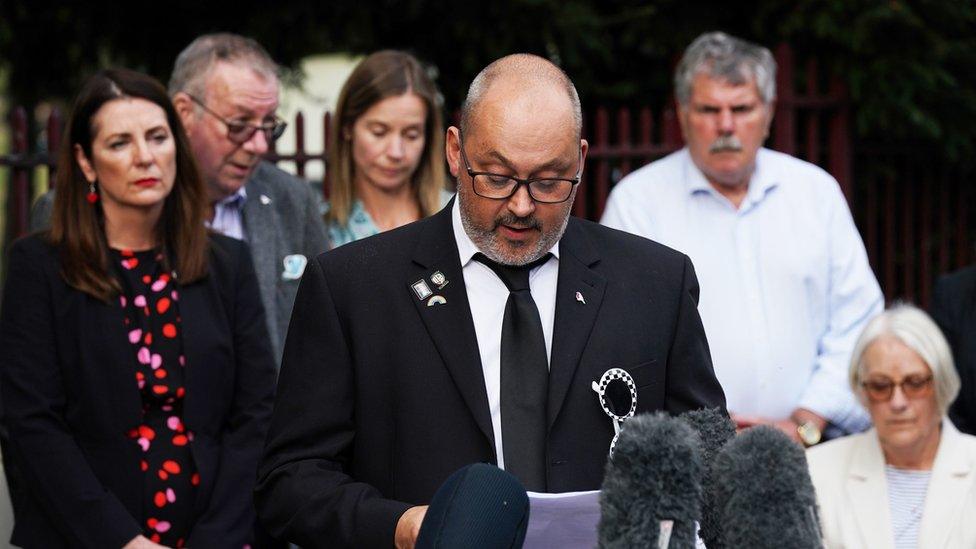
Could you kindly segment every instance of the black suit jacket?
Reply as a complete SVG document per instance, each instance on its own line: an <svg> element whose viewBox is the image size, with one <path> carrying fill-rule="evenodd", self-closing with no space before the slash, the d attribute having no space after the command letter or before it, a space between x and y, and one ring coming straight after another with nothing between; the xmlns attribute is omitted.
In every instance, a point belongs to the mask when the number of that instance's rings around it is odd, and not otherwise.
<svg viewBox="0 0 976 549"><path fill-rule="evenodd" d="M27 547L120 547L142 531L143 483L138 447L124 435L141 421L141 398L134 377L134 355L123 325L123 311L116 301L107 304L64 284L57 250L36 234L12 244L0 323L3 418L8 431L11 462L17 472L16 519L12 543ZM183 286L180 295L181 334L186 364L184 423L195 434L191 447L201 482L197 489L195 525L187 541L190 547L240 547L251 540L254 517L251 490L272 406L275 371L256 280L245 244L216 234L211 240L209 274L199 282Z"/></svg>
<svg viewBox="0 0 976 549"><path fill-rule="evenodd" d="M936 283L931 313L933 317L943 331L952 349L955 365L961 379L961 387L959 395L949 410L950 418L959 430L972 435L976 435L976 266L971 266L939 278Z"/></svg>
<svg viewBox="0 0 976 549"><path fill-rule="evenodd" d="M472 462L496 462L492 426L476 337L451 221L452 202L434 217L324 253L308 266L300 287L286 343L276 406L255 493L259 515L272 534L306 546L390 547L397 520L410 505L427 503L441 483L454 471ZM661 410L676 412L707 406L724 406L724 396L712 370L707 344L696 306L699 288L688 257L645 239L572 218L561 241L549 384L548 486L552 493L599 488L613 431L610 419L602 410L590 384L612 366L627 369L638 384L638 412ZM439 293L447 303L430 307L410 289L414 282L427 279L439 270L449 282ZM578 291L585 297L585 305L574 298Z"/></svg>

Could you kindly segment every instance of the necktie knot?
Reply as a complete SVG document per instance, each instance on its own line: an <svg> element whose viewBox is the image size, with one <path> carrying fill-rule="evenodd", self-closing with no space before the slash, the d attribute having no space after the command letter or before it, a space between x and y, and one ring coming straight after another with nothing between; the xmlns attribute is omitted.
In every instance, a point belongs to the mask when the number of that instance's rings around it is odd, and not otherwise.
<svg viewBox="0 0 976 549"><path fill-rule="evenodd" d="M500 264L488 258L483 253L476 253L474 259L489 267L504 283L510 292L529 290L529 275L531 270L546 263L552 257L552 253L547 253L538 259L525 265L517 266Z"/></svg>

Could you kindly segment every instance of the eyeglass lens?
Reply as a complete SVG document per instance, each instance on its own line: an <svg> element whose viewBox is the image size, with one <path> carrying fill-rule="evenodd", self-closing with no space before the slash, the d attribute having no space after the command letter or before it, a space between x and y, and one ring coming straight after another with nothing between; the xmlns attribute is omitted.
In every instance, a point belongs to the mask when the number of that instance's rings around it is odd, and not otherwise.
<svg viewBox="0 0 976 549"><path fill-rule="evenodd" d="M253 126L253 125L235 122L227 122L228 132L228 138L237 143L244 143L250 140L256 131L263 131L266 141L273 141L279 138L284 132L286 124L280 121L276 121L271 125Z"/></svg>
<svg viewBox="0 0 976 549"><path fill-rule="evenodd" d="M537 202L561 202L566 200L571 193L574 185L573 181L557 179L542 179L526 182L530 196ZM517 189L520 182L512 178L498 175L478 174L473 176L477 194L486 198L502 199L510 197Z"/></svg>
<svg viewBox="0 0 976 549"><path fill-rule="evenodd" d="M899 382L895 382L887 378L879 378L867 380L862 384L867 394L871 400L878 401L886 401L891 399L894 393L895 387L900 387L906 398L918 398L926 395L932 381L932 375L916 375L908 376Z"/></svg>

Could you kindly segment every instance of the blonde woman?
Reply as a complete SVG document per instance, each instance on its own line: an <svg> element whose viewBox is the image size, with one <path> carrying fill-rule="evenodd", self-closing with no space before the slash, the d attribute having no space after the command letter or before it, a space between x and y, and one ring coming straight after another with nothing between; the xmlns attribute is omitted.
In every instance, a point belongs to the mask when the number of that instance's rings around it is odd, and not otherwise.
<svg viewBox="0 0 976 549"><path fill-rule="evenodd" d="M343 86L338 100L329 153L330 185L330 202L325 218L331 243L334 247L392 229L430 215L441 209L453 195L445 189L443 126L437 90L420 63L411 55L398 51L386 50L372 54L359 63Z"/></svg>

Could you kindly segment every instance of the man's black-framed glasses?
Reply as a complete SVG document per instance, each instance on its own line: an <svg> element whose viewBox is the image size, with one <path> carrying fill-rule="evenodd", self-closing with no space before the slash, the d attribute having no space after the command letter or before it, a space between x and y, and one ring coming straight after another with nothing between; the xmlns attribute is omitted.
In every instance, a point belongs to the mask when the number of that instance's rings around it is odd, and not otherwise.
<svg viewBox="0 0 976 549"><path fill-rule="evenodd" d="M187 94L190 99L198 105L207 113L214 117L225 125L227 129L227 138L232 142L236 144L243 144L250 140L257 131L263 131L266 140L270 143L281 137L287 127L287 123L276 116L272 121L259 125L255 125L240 121L227 120L206 106L203 102L192 95Z"/></svg>
<svg viewBox="0 0 976 549"><path fill-rule="evenodd" d="M516 177L488 172L479 172L472 169L464 151L463 140L459 131L459 148L467 173L472 180L472 186L475 193L481 197L498 200L507 200L518 191L519 187L524 185L527 189L530 196L535 202L544 203L558 203L565 202L572 195L573 187L580 182L583 166L582 149L579 154L579 165L576 175L572 178L537 178L521 179Z"/></svg>

